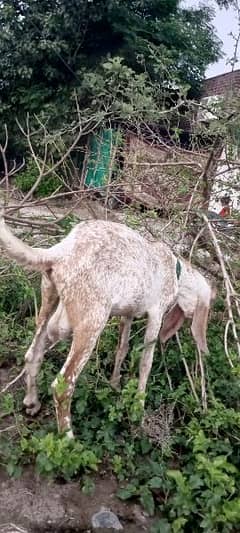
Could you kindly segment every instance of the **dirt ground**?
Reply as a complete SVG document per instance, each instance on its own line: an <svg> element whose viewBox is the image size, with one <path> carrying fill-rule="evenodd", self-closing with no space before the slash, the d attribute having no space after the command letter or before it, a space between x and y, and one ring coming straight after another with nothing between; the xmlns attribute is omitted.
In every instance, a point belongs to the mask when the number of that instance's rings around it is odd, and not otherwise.
<svg viewBox="0 0 240 533"><path fill-rule="evenodd" d="M95 490L91 496L84 495L81 491L78 482L67 482L62 484L39 477L31 467L27 467L20 479L9 478L5 471L0 470L0 533L14 533L22 529L28 533L50 533L91 532L91 517L103 507L107 508L116 514L126 533L149 532L152 520L146 516L138 505L121 502L116 496L117 483L113 478L105 477L95 479ZM95 530L103 533L103 529ZM105 529L109 532L115 530Z"/></svg>

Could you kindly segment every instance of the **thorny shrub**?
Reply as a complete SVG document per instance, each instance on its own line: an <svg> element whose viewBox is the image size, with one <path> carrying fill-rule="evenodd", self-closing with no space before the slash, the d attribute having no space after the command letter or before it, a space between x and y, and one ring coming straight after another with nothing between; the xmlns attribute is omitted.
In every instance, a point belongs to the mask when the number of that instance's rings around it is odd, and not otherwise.
<svg viewBox="0 0 240 533"><path fill-rule="evenodd" d="M144 320L137 320L133 328L128 358L123 366L121 392L113 391L109 385L109 380L113 366L113 355L117 346L118 323L115 318L109 323L99 341L92 357L79 379L73 399L72 409L74 430L77 438L73 441L57 436L55 416L51 390L51 383L56 376L65 358L70 343L62 342L43 363L38 382L43 407L38 417L27 419L22 411L23 387L21 383L0 397L0 428L5 429L9 426L14 427L11 440L7 431L1 433L0 450L0 465L5 465L10 475L20 475L23 466L34 461L39 473L68 479L80 476L82 490L91 493L95 487L90 475L91 471L100 470L102 464L117 476L119 483L118 498L139 500L149 514L157 517L152 533L177 532L237 532L240 521L240 457L239 434L240 420L239 409L240 387L239 382L240 364L232 370L228 365L223 348L223 323L222 319L223 301L219 298L216 304L208 334L210 354L205 361L207 373L209 409L204 415L192 395L177 346L174 340L170 341L164 353L157 349L147 391L145 420L157 425L157 441L142 420L141 398L137 391L137 380L140 354L143 347L143 332ZM21 369L25 353L34 330L34 307L30 301L37 299L38 278L23 274L17 267L11 267L4 273L0 293L0 335L2 348L0 359L2 373L9 380ZM195 347L187 328L180 333L183 351L191 372L196 366ZM196 390L200 392L200 379L194 376Z"/></svg>

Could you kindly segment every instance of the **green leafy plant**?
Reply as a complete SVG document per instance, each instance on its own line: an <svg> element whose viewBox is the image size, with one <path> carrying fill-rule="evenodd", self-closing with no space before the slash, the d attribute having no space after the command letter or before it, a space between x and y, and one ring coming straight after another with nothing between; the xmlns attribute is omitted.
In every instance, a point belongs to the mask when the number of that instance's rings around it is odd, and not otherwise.
<svg viewBox="0 0 240 533"><path fill-rule="evenodd" d="M170 470L166 473L170 479L174 481L176 487L169 499L167 506L169 510L169 517L172 525L173 531L182 531L185 524L191 527L198 522L200 531L212 532L217 531L221 528L225 531L232 531L232 527L238 524L240 519L240 497L238 487L239 472L237 468L231 463L226 455L215 455L213 442L205 436L201 429L195 436L192 447L192 459L188 465L182 471L178 470ZM229 516L231 516L231 520L229 524Z"/></svg>
<svg viewBox="0 0 240 533"><path fill-rule="evenodd" d="M5 417L13 413L14 413L14 399L12 394L10 393L6 393L4 396L0 397L0 419Z"/></svg>
<svg viewBox="0 0 240 533"><path fill-rule="evenodd" d="M84 495L85 494L91 496L92 496L93 492L94 494L95 488L95 484L93 480L88 476L85 476L81 484L81 489Z"/></svg>
<svg viewBox="0 0 240 533"><path fill-rule="evenodd" d="M41 437L32 436L30 439L22 438L21 441L21 448L24 453L28 453L36 455L36 465L39 473L50 475L60 475L67 479L69 479L78 473L83 469L96 471L98 466L98 460L94 453L90 450L88 450L78 441L70 439L66 436L61 438L51 433Z"/></svg>
<svg viewBox="0 0 240 533"><path fill-rule="evenodd" d="M29 160L24 170L18 174L15 179L15 182L18 188L24 193L28 192L32 187L36 181L39 175L39 172L33 160ZM63 184L59 177L55 175L50 175L43 177L35 191L35 196L42 197L49 196L57 190L61 189Z"/></svg>

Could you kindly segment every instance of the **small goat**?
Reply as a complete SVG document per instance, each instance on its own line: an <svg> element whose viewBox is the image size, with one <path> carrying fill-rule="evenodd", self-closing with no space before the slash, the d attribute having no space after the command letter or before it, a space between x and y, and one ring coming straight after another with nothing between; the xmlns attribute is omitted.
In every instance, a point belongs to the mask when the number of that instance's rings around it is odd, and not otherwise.
<svg viewBox="0 0 240 533"><path fill-rule="evenodd" d="M150 243L136 232L122 224L100 221L81 222L59 243L48 249L32 248L13 235L1 217L0 222L0 241L9 256L22 265L42 273L42 302L34 338L25 356L25 364L27 388L24 404L27 408L27 412L33 415L40 409L37 391L36 380L45 352L60 340L72 334L72 343L70 352L60 372L65 384L64 391L58 386L58 376L54 381L52 386L59 431L72 436L71 421L71 400L77 378L91 355L97 340L110 316L121 316L121 335L111 382L116 387L119 383L121 365L127 353L129 336L133 318L147 315L147 323L143 351L140 364L139 381L139 391L144 393L152 364L155 344L160 331L161 340L164 342L180 328L185 317L193 317L192 326L192 333L200 350L207 351L206 335L207 323L212 291L204 277L184 261L178 261L168 246L160 242Z"/></svg>

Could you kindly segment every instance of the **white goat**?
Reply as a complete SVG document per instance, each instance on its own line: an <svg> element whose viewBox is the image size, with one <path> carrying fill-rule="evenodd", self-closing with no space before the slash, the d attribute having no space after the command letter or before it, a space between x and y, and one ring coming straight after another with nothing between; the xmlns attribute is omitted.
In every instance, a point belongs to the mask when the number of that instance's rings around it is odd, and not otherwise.
<svg viewBox="0 0 240 533"><path fill-rule="evenodd" d="M72 343L70 352L60 372L65 387L58 387L59 377L55 379L52 385L59 431L72 436L71 421L71 400L77 378L91 355L97 340L110 316L121 316L121 335L111 382L115 386L119 384L121 364L127 353L129 335L133 318L147 315L147 323L143 351L140 364L139 381L139 391L144 393L152 364L154 349L164 317L161 339L165 341L180 328L185 317L193 317L192 333L201 351L207 351L206 334L208 315L212 292L210 286L203 276L184 261L178 261L168 246L160 242L150 242L125 225L100 220L80 223L59 243L48 249L32 248L13 235L1 217L0 222L0 241L9 256L21 264L42 273L42 301L35 336L25 356L25 365L27 384L27 390L24 402L28 413L35 414L40 408L37 391L36 380L45 352L59 340L72 334Z"/></svg>

